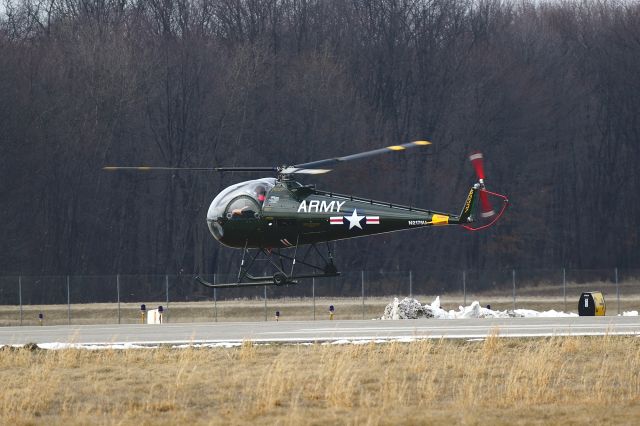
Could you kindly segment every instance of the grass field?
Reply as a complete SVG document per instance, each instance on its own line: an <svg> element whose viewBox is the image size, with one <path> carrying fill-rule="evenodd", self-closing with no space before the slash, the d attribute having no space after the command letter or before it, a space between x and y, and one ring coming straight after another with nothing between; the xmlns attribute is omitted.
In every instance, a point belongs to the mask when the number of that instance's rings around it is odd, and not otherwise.
<svg viewBox="0 0 640 426"><path fill-rule="evenodd" d="M166 320L170 322L243 321L264 321L266 311L266 319L270 321L275 320L275 312L280 311L280 321L295 320L314 320L314 301L310 298L284 298L267 300L266 309L264 300L250 299L219 301L170 303L165 315ZM23 306L22 325L39 325L38 314L43 312L44 318L43 325L75 324L118 323L118 305L114 303L101 303L97 304L72 304L70 314L66 305ZM335 319L369 319L381 317L387 304L393 301L392 296L364 298L364 308L362 298L315 298L315 319L328 319L328 305L335 305ZM562 296L553 295L543 296L527 296L517 298L516 307L542 311L553 309L560 311L565 310L564 300ZM467 295L467 305L477 299L483 306L490 304L493 309L504 310L513 308L513 301L511 297L495 293ZM140 304L120 303L120 323L133 323L140 322ZM0 306L0 326L20 325L20 310L18 306L5 306ZM464 301L463 294L442 294L441 303L444 308L457 310ZM620 311L640 310L640 295L627 295L621 299ZM576 313L579 294L575 297L571 296L567 298L567 311ZM615 298L607 298L607 315L617 315L617 306ZM432 295L415 295L421 303L429 303L436 297ZM166 308L166 302L146 303L150 309L162 304Z"/></svg>
<svg viewBox="0 0 640 426"><path fill-rule="evenodd" d="M364 345L256 346L249 342L232 349L161 349L117 351L3 349L0 353L0 373L3 385L0 391L0 424L240 424L247 423L292 425L361 424L563 424L637 424L640 419L640 338L615 336L532 339L500 339L493 335L483 341L431 340L409 343L368 344Z"/></svg>

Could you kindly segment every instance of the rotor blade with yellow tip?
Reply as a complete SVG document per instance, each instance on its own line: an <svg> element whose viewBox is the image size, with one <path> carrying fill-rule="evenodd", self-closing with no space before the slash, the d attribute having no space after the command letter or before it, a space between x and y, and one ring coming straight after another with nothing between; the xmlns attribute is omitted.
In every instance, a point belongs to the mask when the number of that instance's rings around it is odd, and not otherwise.
<svg viewBox="0 0 640 426"><path fill-rule="evenodd" d="M306 169L313 169L335 165L335 164L348 161L365 158L390 152L397 151L402 151L413 148L431 145L431 142L424 140L419 140L399 145L392 145L387 147L350 155L341 157L332 158L294 165L295 171L292 173L300 173Z"/></svg>

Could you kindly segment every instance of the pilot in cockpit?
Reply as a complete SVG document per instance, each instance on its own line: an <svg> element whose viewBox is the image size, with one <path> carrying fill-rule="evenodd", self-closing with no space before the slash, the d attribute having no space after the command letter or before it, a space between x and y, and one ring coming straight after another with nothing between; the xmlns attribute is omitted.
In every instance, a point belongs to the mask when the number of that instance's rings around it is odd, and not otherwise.
<svg viewBox="0 0 640 426"><path fill-rule="evenodd" d="M263 204L266 198L266 189L264 186L260 185L258 185L255 189L257 199L261 206Z"/></svg>
<svg viewBox="0 0 640 426"><path fill-rule="evenodd" d="M258 215L261 208L266 198L267 188L263 185L257 185L245 194L252 196L241 196L232 201L228 208L229 213L228 216L231 219L236 219L243 218L247 219L254 218Z"/></svg>

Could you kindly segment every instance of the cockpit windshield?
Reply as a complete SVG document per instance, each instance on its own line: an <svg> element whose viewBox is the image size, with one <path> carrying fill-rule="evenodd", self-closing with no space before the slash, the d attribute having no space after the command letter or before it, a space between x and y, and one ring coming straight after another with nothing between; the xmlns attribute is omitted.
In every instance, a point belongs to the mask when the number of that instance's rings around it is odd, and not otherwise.
<svg viewBox="0 0 640 426"><path fill-rule="evenodd" d="M228 187L215 197L210 206L207 215L207 220L214 221L222 218L231 219L229 220L255 218L259 213L266 198L267 193L275 186L276 178L264 178L261 179L243 182Z"/></svg>

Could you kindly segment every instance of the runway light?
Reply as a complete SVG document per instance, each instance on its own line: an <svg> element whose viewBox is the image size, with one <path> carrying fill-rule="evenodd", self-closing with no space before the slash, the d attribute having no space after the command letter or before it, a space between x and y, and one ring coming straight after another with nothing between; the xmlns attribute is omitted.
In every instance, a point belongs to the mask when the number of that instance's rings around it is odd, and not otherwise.
<svg viewBox="0 0 640 426"><path fill-rule="evenodd" d="M160 305L158 308L158 312L161 313L163 313L163 306Z"/></svg>
<svg viewBox="0 0 640 426"><path fill-rule="evenodd" d="M280 313L281 312L277 311L276 310L275 315L276 322L279 321Z"/></svg>
<svg viewBox="0 0 640 426"><path fill-rule="evenodd" d="M329 319L332 320L333 320L334 315L335 311L335 309L333 305L330 305L329 308Z"/></svg>
<svg viewBox="0 0 640 426"><path fill-rule="evenodd" d="M145 322L146 305L145 304L141 304L140 311L141 309L141 323L144 324Z"/></svg>
<svg viewBox="0 0 640 426"><path fill-rule="evenodd" d="M43 313L39 313L38 316L39 321L40 325L43 325L43 319L44 317Z"/></svg>

